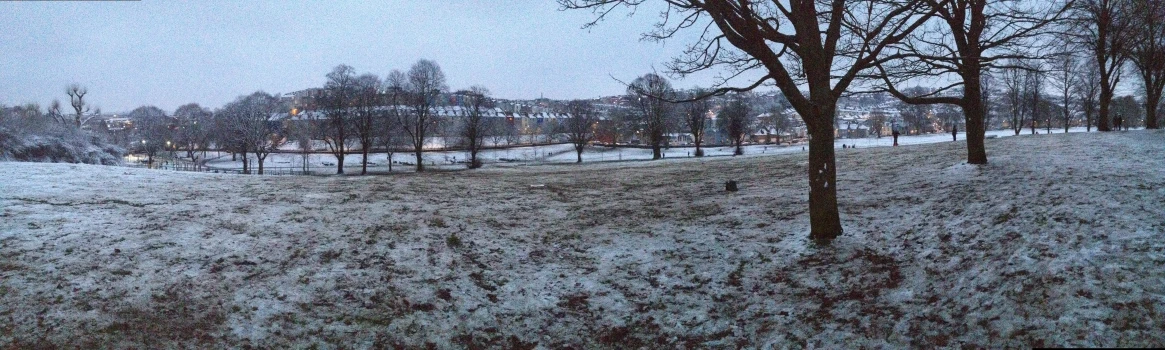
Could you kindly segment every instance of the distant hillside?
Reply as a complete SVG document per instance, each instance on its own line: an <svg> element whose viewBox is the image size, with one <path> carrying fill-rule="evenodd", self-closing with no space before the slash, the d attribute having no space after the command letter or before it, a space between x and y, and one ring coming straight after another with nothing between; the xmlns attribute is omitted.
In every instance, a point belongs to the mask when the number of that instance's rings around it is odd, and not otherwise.
<svg viewBox="0 0 1165 350"><path fill-rule="evenodd" d="M18 127L0 124L0 161L54 162L111 165L121 164L125 151L122 147L104 142L101 138L66 125L54 125L35 127Z"/></svg>

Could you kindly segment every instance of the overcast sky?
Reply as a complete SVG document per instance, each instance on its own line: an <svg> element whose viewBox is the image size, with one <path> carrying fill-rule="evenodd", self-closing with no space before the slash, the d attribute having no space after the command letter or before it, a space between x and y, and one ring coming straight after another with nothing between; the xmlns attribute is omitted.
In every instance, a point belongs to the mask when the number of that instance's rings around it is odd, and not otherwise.
<svg viewBox="0 0 1165 350"><path fill-rule="evenodd" d="M630 19L622 12L589 31L579 28L594 16L586 11L560 11L553 0L439 1L173 1L148 0L119 2L14 2L0 1L0 103L10 105L32 102L46 105L55 98L67 103L64 87L74 81L90 88L89 100L105 112L125 112L142 105L154 105L171 112L181 104L193 102L215 109L238 96L259 90L271 93L285 93L323 85L326 73L340 63L351 65L360 73L373 73L383 77L394 68L405 71L420 58L435 60L445 71L451 89L483 84L499 98L580 98L619 94L625 89L610 76L628 80L658 68L683 49L684 40L661 43L639 41L639 37L657 17L655 11L641 11ZM674 82L678 88L710 84L712 74Z"/></svg>

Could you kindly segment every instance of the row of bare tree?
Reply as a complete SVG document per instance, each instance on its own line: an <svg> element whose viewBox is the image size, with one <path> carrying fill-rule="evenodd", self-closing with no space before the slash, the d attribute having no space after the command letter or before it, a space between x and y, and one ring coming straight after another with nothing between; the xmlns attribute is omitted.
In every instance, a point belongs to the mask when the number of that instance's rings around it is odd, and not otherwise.
<svg viewBox="0 0 1165 350"><path fill-rule="evenodd" d="M514 120L489 116L495 106L487 88L478 85L451 93L458 98L461 114L455 118L436 118L436 107L445 105L449 93L444 74L435 62L421 59L407 72L393 71L383 80L372 74L356 74L352 66L340 65L327 75L327 81L322 88L312 89L302 98L274 96L261 91L240 97L213 112L194 103L181 106L171 115L154 106L140 106L126 116L132 123L123 132L111 132L133 149L145 154L150 165L161 151L184 151L192 161L199 161L198 152L214 149L230 152L233 159L242 158L243 172L263 174L266 159L272 152L291 142L301 151L305 171L309 155L317 150L315 141L323 142L326 152L336 157L336 174L344 174L345 156L354 153L362 154L361 174L368 174L369 154L375 150L387 151L389 171L392 171L394 152L407 148L415 154L417 171L424 171L422 152L433 137L455 138L468 153L467 167L476 168L482 166L478 156L488 137L495 146L503 139L510 143L516 135ZM583 148L594 139L598 115L590 101L579 100L568 103L563 112L572 116L546 132L565 134L567 140L574 144L581 163ZM258 169L250 169L252 155L257 162Z"/></svg>
<svg viewBox="0 0 1165 350"><path fill-rule="evenodd" d="M662 158L662 148L666 142L666 134L681 130L691 136L696 147L695 156L700 157L704 155L703 146L709 126L710 114L717 115L715 126L735 148L735 155L743 154L742 145L753 132L762 130L770 134L780 134L792 128L793 124L784 113L784 104L776 103L764 113L755 110L755 102L741 94L732 94L718 105L710 100L711 94L706 90L698 88L685 92L675 90L667 78L654 73L649 73L637 78L628 85L627 93L634 107L626 123L616 124L622 131L631 130L641 131L646 142L652 149L654 159Z"/></svg>
<svg viewBox="0 0 1165 350"><path fill-rule="evenodd" d="M479 85L451 92L458 100L460 115L449 125L449 120L441 120L435 113L436 108L444 104L442 97L450 93L444 73L434 61L419 60L407 72L393 71L383 80L372 74L356 75L354 69L345 65L338 66L327 76L328 80L323 88L314 90L298 124L313 131L299 135L305 148L312 138L319 138L326 144L329 152L336 157L337 174L343 174L344 156L356 149L363 155L362 174L367 173L368 156L373 147L379 146L388 152L390 172L392 164L391 158L394 151L404 145L411 149L415 157L416 171L424 171L423 151L435 133L434 129L452 127L452 133L442 129L441 136L455 135L469 155L466 163L469 168L479 168L482 163L478 156L490 137L496 146L499 139L512 137L516 131L513 119L498 118L494 112L495 104L488 89ZM591 102L579 100L568 103L563 112L571 116L552 133L564 133L569 141L574 144L580 163L583 149L594 137L598 118Z"/></svg>

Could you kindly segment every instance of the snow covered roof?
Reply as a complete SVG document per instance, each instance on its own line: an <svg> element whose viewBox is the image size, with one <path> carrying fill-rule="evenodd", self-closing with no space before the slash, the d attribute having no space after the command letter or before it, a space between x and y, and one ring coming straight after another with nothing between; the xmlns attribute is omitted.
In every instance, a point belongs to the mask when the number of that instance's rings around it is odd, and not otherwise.
<svg viewBox="0 0 1165 350"><path fill-rule="evenodd" d="M548 112L526 113L505 111L500 108L491 108L483 111L484 116L492 118L506 118L553 119L553 120L571 118L570 114ZM445 117L451 118L468 116L470 113L470 109L460 106L438 106L431 109L432 116ZM321 112L314 110L305 110L303 111L298 111L296 115L291 115L287 112L280 112L272 114L272 119L303 120L313 118L322 117ZM396 107L403 113L410 113L412 107L400 105ZM393 106L384 106L376 108L379 110L390 110ZM605 120L605 117L601 117L600 120Z"/></svg>

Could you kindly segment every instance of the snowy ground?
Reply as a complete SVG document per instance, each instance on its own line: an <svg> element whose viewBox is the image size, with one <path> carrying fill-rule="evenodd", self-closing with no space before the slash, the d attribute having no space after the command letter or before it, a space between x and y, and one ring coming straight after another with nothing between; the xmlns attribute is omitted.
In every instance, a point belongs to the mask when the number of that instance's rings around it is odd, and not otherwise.
<svg viewBox="0 0 1165 350"><path fill-rule="evenodd" d="M572 144L556 144L554 145L517 147L485 150L479 153L479 159L488 166L514 166L575 163L577 159ZM649 160L653 157L650 149L640 148L598 146L585 148L583 155L584 162L596 162ZM446 169L462 169L466 166L457 163L468 160L468 153L464 151L429 151L422 154L425 164L431 168ZM275 153L270 155L265 164L266 174L284 174L302 171L303 157L297 153ZM745 145L744 152L746 156L806 153L805 144L787 145L758 145ZM336 159L332 154L321 153L308 155L309 170L318 174L334 174ZM892 146L892 137L877 138L839 139L834 143L836 148L841 149L843 144L863 148ZM951 142L951 134L936 133L922 135L900 136L899 145L908 145ZM228 153L209 153L212 160L208 163L212 169L241 171L242 167L242 158L232 161ZM369 156L369 172L387 172L389 160L387 153L374 153ZM693 158L694 147L675 147L663 150L664 158ZM345 155L345 172L359 174L362 155L357 154ZM732 156L734 147L718 146L705 148L706 156ZM414 153L398 152L392 156L392 161L412 164L416 162ZM1006 137L1015 135L1012 130L993 130L987 132L987 137ZM394 162L393 171L412 171L412 167ZM1084 127L1070 129L1072 133L1085 132ZM284 146L286 152L295 152L294 146ZM1064 133L1063 129L1053 129L1051 133ZM961 132L957 138L963 140L966 134ZM1020 135L1027 135L1031 132L1025 129ZM1045 129L1037 129L1040 134L1046 133ZM258 161L251 159L253 167Z"/></svg>
<svg viewBox="0 0 1165 350"><path fill-rule="evenodd" d="M1165 132L1129 132L1022 136L987 140L990 165L964 165L964 142L839 150L839 202L846 233L828 248L808 243L805 154L524 167L370 177L262 177L63 164L0 163L0 343L3 347L134 348L184 347L343 348L420 347L564 348L887 348L1077 346L1165 346ZM739 180L741 192L724 193L723 180Z"/></svg>

